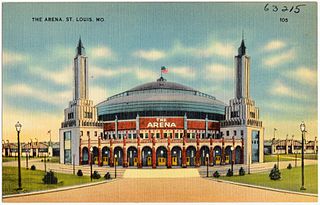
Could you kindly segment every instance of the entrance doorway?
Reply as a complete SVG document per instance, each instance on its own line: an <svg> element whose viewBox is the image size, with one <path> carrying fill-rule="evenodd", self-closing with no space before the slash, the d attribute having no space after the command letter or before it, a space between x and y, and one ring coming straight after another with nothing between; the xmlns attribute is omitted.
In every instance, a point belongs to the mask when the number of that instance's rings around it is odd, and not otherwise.
<svg viewBox="0 0 320 205"><path fill-rule="evenodd" d="M156 158L157 166L164 166L166 165L167 157L167 149L163 146L161 146L157 148L156 154Z"/></svg>

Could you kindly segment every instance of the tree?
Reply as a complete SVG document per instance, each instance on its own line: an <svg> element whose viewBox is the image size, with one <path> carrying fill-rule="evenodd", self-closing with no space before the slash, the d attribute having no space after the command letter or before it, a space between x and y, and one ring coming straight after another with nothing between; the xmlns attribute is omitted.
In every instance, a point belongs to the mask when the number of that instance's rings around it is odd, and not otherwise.
<svg viewBox="0 0 320 205"><path fill-rule="evenodd" d="M279 180L281 177L281 173L275 164L269 175L270 179L273 180Z"/></svg>

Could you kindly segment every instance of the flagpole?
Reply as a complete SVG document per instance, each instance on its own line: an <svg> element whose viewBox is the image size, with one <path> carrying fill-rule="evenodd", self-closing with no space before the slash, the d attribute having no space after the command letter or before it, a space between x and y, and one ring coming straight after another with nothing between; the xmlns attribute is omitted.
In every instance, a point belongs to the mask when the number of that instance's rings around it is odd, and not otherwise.
<svg viewBox="0 0 320 205"><path fill-rule="evenodd" d="M160 69L161 79L162 77L162 66Z"/></svg>

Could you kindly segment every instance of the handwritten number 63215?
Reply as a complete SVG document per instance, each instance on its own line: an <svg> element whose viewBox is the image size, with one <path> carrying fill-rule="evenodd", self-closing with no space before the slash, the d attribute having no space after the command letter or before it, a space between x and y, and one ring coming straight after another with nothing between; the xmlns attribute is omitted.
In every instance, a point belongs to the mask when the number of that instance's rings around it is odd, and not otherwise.
<svg viewBox="0 0 320 205"><path fill-rule="evenodd" d="M276 4L269 5L269 3L267 3L264 8L264 11L271 11L276 12L280 11L285 12L291 12L298 13L302 10L300 8L307 5L304 4L301 4L293 6L289 6L283 5L285 6L274 5Z"/></svg>

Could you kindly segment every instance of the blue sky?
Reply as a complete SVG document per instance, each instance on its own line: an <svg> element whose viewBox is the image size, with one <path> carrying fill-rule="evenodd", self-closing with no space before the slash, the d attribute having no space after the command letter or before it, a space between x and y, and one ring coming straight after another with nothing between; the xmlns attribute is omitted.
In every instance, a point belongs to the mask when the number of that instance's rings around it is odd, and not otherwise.
<svg viewBox="0 0 320 205"><path fill-rule="evenodd" d="M251 57L251 95L260 109L261 118L266 129L265 139L273 137L273 128L277 128L277 137L283 138L294 135L300 138L299 127L301 121L305 120L308 131L307 138L312 139L317 135L317 26L316 18L317 7L314 3L301 7L301 13L278 12L264 11L265 3L72 3L3 3L3 67L2 71L3 89L3 138L14 141L15 137L14 125L19 119L23 125L23 140L36 137L40 140L48 138L47 131L52 129L52 138L57 140L59 127L63 117L63 110L72 98L72 65L76 47L80 34L89 60L90 97L96 104L110 96L140 84L156 80L159 76L161 66L165 65L170 70L166 76L167 80L190 86L201 91L215 96L226 103L234 96L233 82L234 58L241 41L242 30L244 30L247 52ZM34 22L31 17L71 17L75 20L79 17L104 18L104 22ZM279 22L282 17L289 18L287 23ZM289 3L296 6L299 3Z"/></svg>

